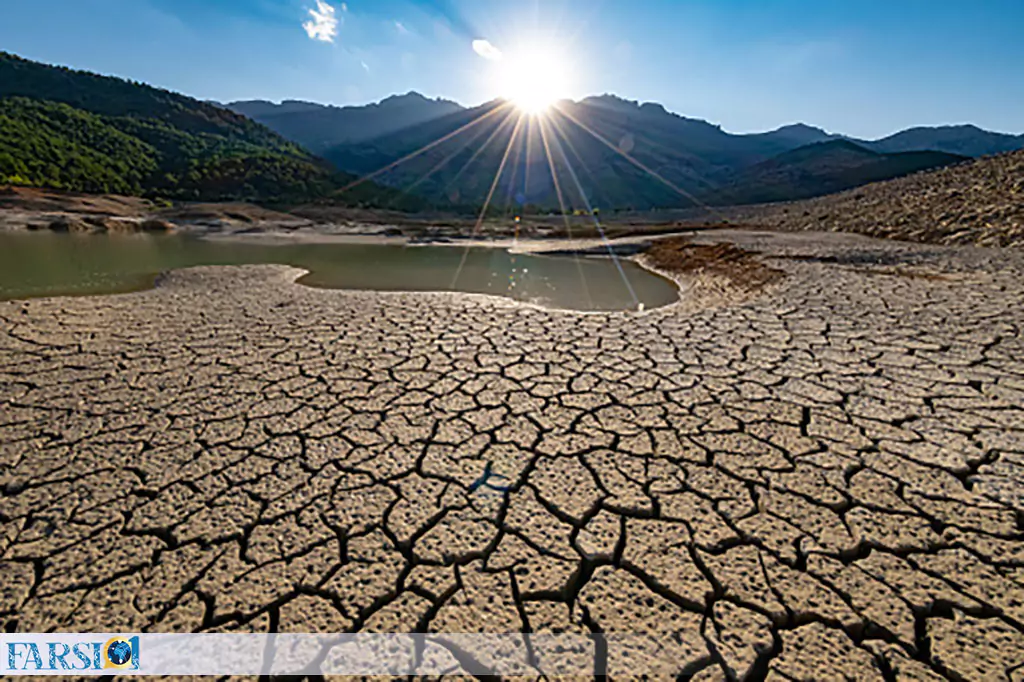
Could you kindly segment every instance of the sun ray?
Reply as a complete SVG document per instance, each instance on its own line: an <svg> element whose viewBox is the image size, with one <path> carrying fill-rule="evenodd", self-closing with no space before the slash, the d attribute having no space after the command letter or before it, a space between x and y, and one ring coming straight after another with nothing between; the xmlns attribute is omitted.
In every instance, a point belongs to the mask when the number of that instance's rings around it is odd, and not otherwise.
<svg viewBox="0 0 1024 682"><path fill-rule="evenodd" d="M361 177L338 190L339 195L369 181L409 160L413 159L494 115L498 112L513 107L508 103L503 103L454 130L393 162L371 173Z"/></svg>
<svg viewBox="0 0 1024 682"><path fill-rule="evenodd" d="M578 162L580 167L586 174L592 184L601 194L599 198L609 204L613 203L601 187L601 183L599 183L584 161L581 155L573 144L569 136L560 124L557 115L554 113L548 117L549 122L552 127L554 132L569 149L573 156Z"/></svg>
<svg viewBox="0 0 1024 682"><path fill-rule="evenodd" d="M478 147L475 151L453 178L446 183L445 190L457 183L463 175L480 155L488 148L491 143L504 129L508 127L515 116L517 112L510 108L505 118L494 129L482 145Z"/></svg>
<svg viewBox="0 0 1024 682"><path fill-rule="evenodd" d="M506 215L510 212L518 179L520 164L522 160L522 141L520 140L515 146L515 152L512 164L506 199L505 207ZM527 131L525 136L528 136L530 122L527 119ZM518 225L517 223L516 230L518 237Z"/></svg>
<svg viewBox="0 0 1024 682"><path fill-rule="evenodd" d="M545 131L544 122L540 121L538 125L543 146L555 189L558 202L568 238L572 239L572 233L571 222L566 212L566 207L557 174L556 168L551 155L550 148ZM582 286L590 306L593 307L593 301L590 293L579 257L578 250L573 249L573 253L575 261L580 277Z"/></svg>
<svg viewBox="0 0 1024 682"><path fill-rule="evenodd" d="M473 133L464 143L434 166L425 174L403 190L403 193L410 193L434 174L440 170L453 160L456 156L466 150L469 146L473 144L486 132L486 128L480 128ZM451 184L447 183L446 187Z"/></svg>
<svg viewBox="0 0 1024 682"><path fill-rule="evenodd" d="M550 149L549 143L543 122L540 122L539 128L543 146L555 189L557 198L563 217L567 218L566 212L567 208L566 204L564 200L564 196ZM567 231L571 231L568 220L566 220Z"/></svg>
<svg viewBox="0 0 1024 682"><path fill-rule="evenodd" d="M588 213L592 218L598 232L630 295L634 306L639 307L640 302L632 285L628 278L614 249L608 239L598 216L594 214L593 208L576 174L568 160L558 140L554 140L556 149L561 153L563 162L570 177L573 181L581 198L585 205Z"/></svg>
<svg viewBox="0 0 1024 682"><path fill-rule="evenodd" d="M486 213L503 173L513 146L517 138L525 117L521 114L517 120L508 144L507 145L496 173L485 200L480 214L474 228L473 235L478 234L484 220Z"/></svg>
<svg viewBox="0 0 1024 682"><path fill-rule="evenodd" d="M536 129L532 118L528 123L526 135L526 163L524 173L523 195L524 197L524 211L529 198L530 184L529 185L531 164L532 164L531 153L532 147L531 138L536 139Z"/></svg>
<svg viewBox="0 0 1024 682"><path fill-rule="evenodd" d="M490 202L492 199L502 175L513 145L524 120L524 115L521 114L516 123L512 135L503 155L496 173L473 230L472 236L476 237L484 221ZM460 263L456 271L452 282L451 289L454 290L466 262L470 246L468 244L464 249Z"/></svg>
<svg viewBox="0 0 1024 682"><path fill-rule="evenodd" d="M658 173L619 148L574 116L556 104L555 109L559 114L563 115L604 145L624 158L631 163L674 191L681 196L689 200L706 211L715 215L721 215L718 211L703 202L691 193L678 187Z"/></svg>

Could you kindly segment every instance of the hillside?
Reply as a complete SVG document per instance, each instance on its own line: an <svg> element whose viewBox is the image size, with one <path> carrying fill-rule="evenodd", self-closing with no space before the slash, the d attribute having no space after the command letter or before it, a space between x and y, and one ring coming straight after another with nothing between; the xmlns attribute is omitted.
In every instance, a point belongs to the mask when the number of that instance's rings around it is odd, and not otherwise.
<svg viewBox="0 0 1024 682"><path fill-rule="evenodd" d="M753 139L759 139L785 148L795 148L836 139L842 139L842 136L831 134L819 128L798 123L785 126L772 131L751 134L746 137Z"/></svg>
<svg viewBox="0 0 1024 682"><path fill-rule="evenodd" d="M234 102L226 105L232 110L259 122L288 139L292 140L317 153L340 144L362 142L462 110L461 106L453 102L440 99L429 99L414 91L404 95L392 96L377 103L361 106L335 107L306 102L286 101L279 104L257 100Z"/></svg>
<svg viewBox="0 0 1024 682"><path fill-rule="evenodd" d="M396 193L368 184L340 198L335 192L352 179L287 139L236 113L178 94L123 80L33 62L0 52L0 183L90 192L103 192L208 201L239 199L267 202L326 200L371 204L391 202Z"/></svg>
<svg viewBox="0 0 1024 682"><path fill-rule="evenodd" d="M720 205L732 205L796 200L833 193L866 184L898 177L912 173L965 161L968 157L939 152L923 151L882 154L874 152L847 140L833 140L813 144L789 151L740 171L730 185L709 195L708 202Z"/></svg>
<svg viewBox="0 0 1024 682"><path fill-rule="evenodd" d="M838 194L792 203L724 209L724 215L731 220L785 230L823 230L853 232L874 236L920 242L1024 247L1024 149L884 182L871 184Z"/></svg>
<svg viewBox="0 0 1024 682"><path fill-rule="evenodd" d="M872 150L884 153L889 153L922 150L932 150L974 157L1003 153L1024 148L1024 135L1017 136L986 131L972 125L919 127L909 129L875 141L866 143Z"/></svg>
<svg viewBox="0 0 1024 682"><path fill-rule="evenodd" d="M973 127L919 129L875 143L855 140L800 124L758 134L731 134L708 122L671 113L658 104L630 101L606 94L577 102L563 101L543 119L525 119L513 145L513 134L519 114L499 101L450 114L361 143L337 145L323 154L342 171L369 175L427 147L431 147L377 177L383 184L411 190L437 201L484 202L507 148L510 154L492 200L501 207L526 205L544 209L558 208L560 190L566 207L580 210L589 204L612 209L688 208L705 203L734 204L792 200L817 196L956 162L990 146L999 136ZM966 149L965 154L932 149L946 146ZM542 127L547 134L550 150L544 150ZM877 149L878 145L894 147L890 152Z"/></svg>
<svg viewBox="0 0 1024 682"><path fill-rule="evenodd" d="M745 140L706 122L669 113L659 105L633 102L606 95L577 102L563 102L544 119L525 118L512 144L520 114L504 102L497 101L449 115L360 144L336 146L323 154L340 169L357 174L371 173L440 140L435 146L378 177L382 183L413 190L431 199L483 203L507 148L510 154L494 196L499 205L523 204L549 208L558 207L558 189L570 208L584 208L588 202L599 207L666 207L694 205L691 198L722 186L737 169L766 159L789 148L785 141L773 139ZM624 153L664 178L664 183L628 160ZM551 162L545 149L543 131L547 136ZM557 190L551 168L553 164L560 185Z"/></svg>

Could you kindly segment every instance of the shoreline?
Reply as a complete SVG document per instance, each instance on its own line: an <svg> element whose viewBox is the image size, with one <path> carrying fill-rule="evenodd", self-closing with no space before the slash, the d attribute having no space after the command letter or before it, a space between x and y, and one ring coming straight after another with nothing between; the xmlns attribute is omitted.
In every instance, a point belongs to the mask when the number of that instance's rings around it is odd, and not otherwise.
<svg viewBox="0 0 1024 682"><path fill-rule="evenodd" d="M480 248L499 248L514 254L578 255L592 257L608 257L612 254L601 252L609 246L615 248L627 246L627 253L615 252L619 256L636 255L638 246L654 240L695 234L697 230L681 230L649 235L636 235L604 239L587 237L578 238L546 237L517 238L509 237L486 239L471 237L445 237L421 239L402 236L361 232L297 231L236 232L230 233L206 232L181 232L189 236L210 241L265 243L270 242L309 244L348 244L424 246Z"/></svg>
<svg viewBox="0 0 1024 682"><path fill-rule="evenodd" d="M318 244L414 248L419 247L449 247L471 249L499 249L511 255L570 260L572 256L607 261L606 245L599 240L533 239L515 239L469 240L414 243L409 238L379 234L297 233L278 231L228 234L185 232L167 234L133 233L56 233L48 231L23 231L24 235L46 235L51 238L79 240L94 237L113 240L149 237L156 239L184 239L226 244L246 244L273 247L278 246ZM663 280L673 293L658 301L639 301L623 307L590 306L554 299L526 299L495 292L443 289L405 289L375 288L371 285L361 286L332 286L303 282L318 269L282 260L279 265L301 268L304 272L296 276L296 284L313 289L381 294L441 294L490 297L518 306L583 315L643 314L672 308L682 301L688 285L681 279L670 276L638 259L638 247L642 250L650 246L650 241L636 238L608 241L616 256L629 261L647 275ZM196 263L159 268L142 284L132 284L101 291L55 287L53 291L6 295L2 300L23 300L72 297L98 297L150 291L160 288L160 284L169 274L197 267L226 268L248 265L244 263L225 263L221 265L207 265ZM250 264L274 264L273 259ZM624 246L623 253L616 252Z"/></svg>

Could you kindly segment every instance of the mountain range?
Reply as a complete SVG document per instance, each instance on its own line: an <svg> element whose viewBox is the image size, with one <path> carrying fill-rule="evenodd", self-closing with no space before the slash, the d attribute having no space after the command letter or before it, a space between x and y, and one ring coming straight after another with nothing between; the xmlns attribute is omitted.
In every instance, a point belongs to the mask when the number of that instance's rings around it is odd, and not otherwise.
<svg viewBox="0 0 1024 682"><path fill-rule="evenodd" d="M1024 148L1024 137L986 131L971 125L914 128L877 140L861 140L798 123L764 133L731 134L708 122L671 113L660 104L633 102L610 94L559 103L545 122L528 118L516 133L517 114L501 100L466 109L455 103L410 93L367 106L331 107L305 102L238 102L228 105L322 155L343 171L366 176L415 155L373 178L382 183L424 196L434 203L481 204L490 196L499 206L527 204L540 208L596 206L618 208L678 207L705 204L741 204L811 197L987 155ZM491 187L507 149L509 154L497 184Z"/></svg>
<svg viewBox="0 0 1024 682"><path fill-rule="evenodd" d="M706 121L669 112L661 104L629 101L610 94L559 103L545 116L530 117L500 99L472 108L411 92L361 107L334 107L292 100L277 104L256 100L223 106L135 82L42 64L0 52L0 183L205 201L242 199L267 204L330 203L415 210L430 207L474 211L487 202L494 210L639 209L755 203L811 197L960 162L968 158L1024 148L1024 137L990 132L969 125L910 129L879 140L857 140L800 123L757 134L732 134Z"/></svg>
<svg viewBox="0 0 1024 682"><path fill-rule="evenodd" d="M259 122L316 153L321 153L334 146L364 142L450 114L467 109L455 102L439 98L431 99L414 91L403 95L395 95L367 105L338 107L288 99L278 104L263 100L235 101L224 106ZM796 123L767 132L742 135L754 142L761 141L782 151L829 140L844 139L879 153L894 153L910 151L937 151L971 157L1003 153L1024 148L1024 136L986 131L972 124L911 128L873 141L828 132L818 127ZM584 101L627 110L638 107L650 112L660 111L669 116L674 116L655 103L640 104L609 95L588 98ZM701 123L700 119L687 119Z"/></svg>
<svg viewBox="0 0 1024 682"><path fill-rule="evenodd" d="M232 102L226 107L259 122L281 135L302 145L314 153L321 153L327 149L342 144L362 142L462 110L457 103L441 99L429 99L413 91L404 95L396 95L366 106L337 107L299 101L286 101L276 104L260 100Z"/></svg>
<svg viewBox="0 0 1024 682"><path fill-rule="evenodd" d="M412 94L403 96L411 110L426 102L416 122L380 136L326 147L319 152L341 170L365 176L414 155L373 178L379 182L426 197L433 202L482 203L489 197L500 206L532 205L539 208L596 206L615 208L683 207L704 204L741 204L809 197L963 161L967 158L1023 148L1024 138L963 126L912 129L878 140L858 140L799 123L758 134L733 134L703 120L672 114L659 104L635 102L608 95L561 102L545 119L526 119L516 132L517 112L500 100L430 118L424 112L436 111L437 102ZM362 107L332 108L339 136L356 137L344 128ZM496 186L491 186L508 149L508 157ZM276 126L290 115L278 112ZM399 126L400 117L391 117L388 125ZM250 113L262 121L258 110Z"/></svg>
<svg viewBox="0 0 1024 682"><path fill-rule="evenodd" d="M938 151L916 151L881 153L844 139L836 139L802 146L739 171L730 184L706 195L707 202L717 205L730 205L798 200L838 192L866 184L967 161L970 157Z"/></svg>

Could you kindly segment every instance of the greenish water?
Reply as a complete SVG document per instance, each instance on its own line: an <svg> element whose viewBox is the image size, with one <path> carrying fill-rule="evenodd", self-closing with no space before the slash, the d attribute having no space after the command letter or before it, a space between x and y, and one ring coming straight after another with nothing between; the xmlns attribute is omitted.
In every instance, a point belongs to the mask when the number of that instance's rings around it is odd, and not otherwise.
<svg viewBox="0 0 1024 682"><path fill-rule="evenodd" d="M260 243L253 241L206 240L180 235L85 235L42 233L0 233L0 300L57 295L83 295L128 292L152 287L155 276L164 271L199 265L286 264L311 271L299 282L312 287L390 291L455 291L491 294L550 307L583 310L634 310L640 302L648 309L669 304L677 299L676 285L629 262L621 262L621 270L609 259L513 255L502 249L449 246L415 246L332 244Z"/></svg>

